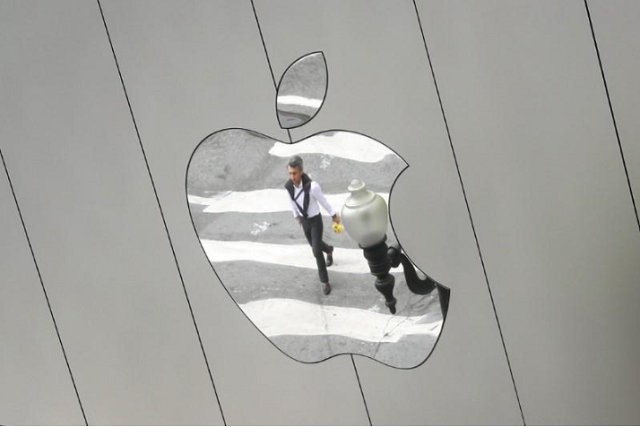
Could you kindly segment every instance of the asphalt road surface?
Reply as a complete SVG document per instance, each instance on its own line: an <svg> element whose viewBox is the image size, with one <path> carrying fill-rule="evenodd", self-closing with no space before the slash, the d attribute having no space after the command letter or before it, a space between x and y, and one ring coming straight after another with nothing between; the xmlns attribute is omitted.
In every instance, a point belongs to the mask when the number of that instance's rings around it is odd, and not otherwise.
<svg viewBox="0 0 640 427"><path fill-rule="evenodd" d="M331 229L332 220L323 212L325 242L335 247L334 265L328 268L332 291L327 297L322 293L315 261L311 249L290 209L284 184L287 179L286 164L290 155L300 153L305 163L305 172L318 182L335 209L339 211L348 193L347 187L354 177L363 180L369 188L387 198L396 178L406 166L403 160L382 144L357 134L335 132L322 135L294 144L283 144L244 130L231 130L212 135L197 148L189 167L187 184L190 210L196 231L209 261L233 298L247 316L278 348L291 357L302 362L318 362L339 354L360 354L395 367L410 368L422 363L433 348L442 327L442 314L437 291L421 296L408 291L401 268L391 270L397 281L394 292L398 302L396 315L392 316L374 286L374 279L358 245L344 232L337 234ZM396 241L390 222L387 234L389 244Z"/></svg>

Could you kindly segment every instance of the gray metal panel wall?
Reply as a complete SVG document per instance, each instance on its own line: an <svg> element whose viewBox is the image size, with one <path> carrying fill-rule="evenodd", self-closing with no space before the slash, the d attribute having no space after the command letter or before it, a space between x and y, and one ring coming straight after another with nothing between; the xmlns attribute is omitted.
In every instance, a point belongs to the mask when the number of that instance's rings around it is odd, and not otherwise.
<svg viewBox="0 0 640 427"><path fill-rule="evenodd" d="M12 42L2 44L1 56L12 60L2 62L3 100L0 114L3 150L54 310L89 423L96 424L220 423L220 415L169 245L128 110L96 3L80 1L3 3L0 28L1 38Z"/></svg>
<svg viewBox="0 0 640 427"><path fill-rule="evenodd" d="M639 420L637 400L640 381L635 355L640 347L640 337L636 332L640 294L640 238L609 111L585 8L582 1L496 2L419 2L424 28L476 228L525 416L530 424L576 424L627 423Z"/></svg>
<svg viewBox="0 0 640 427"><path fill-rule="evenodd" d="M275 119L273 83L251 1L127 2L117 0L102 4L155 187L151 182L97 2L0 2L0 97L0 140L89 424L222 424L280 424L367 424L367 414L350 356L342 356L317 365L298 364L273 347L242 314L215 277L194 233L185 200L184 174L191 151L207 134L226 127L246 127L286 140ZM637 368L640 237L583 1L559 2L417 2L451 136L525 418L528 423L639 423L640 372ZM417 370L394 370L362 357L354 357L373 424L520 424L518 403L422 37L413 2L304 2L259 0L255 7L276 81L290 62L315 49L326 52L329 70L329 92L321 113L308 125L291 133L295 141L320 130L338 128L365 133L388 144L411 164L395 185L391 205L396 234L415 263L452 289L449 315L436 350ZM2 233L0 382L13 392L0 402L0 424L83 423L81 413L6 179L0 178ZM589 2L633 186L638 175L636 52L636 2Z"/></svg>
<svg viewBox="0 0 640 427"><path fill-rule="evenodd" d="M640 53L640 28L637 24L640 17L640 3L636 1L621 0L607 1L596 1L590 0L588 4L593 22L593 28L597 41L610 96L622 148L631 184L634 194L636 210L639 206L640 186L640 121L638 120L640 108Z"/></svg>
<svg viewBox="0 0 640 427"><path fill-rule="evenodd" d="M83 424L82 416L45 297L24 232L4 168L0 173L0 269L1 275L0 300L0 377L2 384L0 391L0 414L3 424Z"/></svg>

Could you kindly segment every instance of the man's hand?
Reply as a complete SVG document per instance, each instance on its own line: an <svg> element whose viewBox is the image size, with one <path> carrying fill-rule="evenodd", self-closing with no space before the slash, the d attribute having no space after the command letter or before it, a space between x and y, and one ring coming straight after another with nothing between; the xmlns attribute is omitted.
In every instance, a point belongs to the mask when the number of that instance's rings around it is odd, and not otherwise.
<svg viewBox="0 0 640 427"><path fill-rule="evenodd" d="M296 219L300 227L301 225L302 227L302 217L298 216L297 215Z"/></svg>
<svg viewBox="0 0 640 427"><path fill-rule="evenodd" d="M335 223L340 223L340 217L338 213L336 213L332 218Z"/></svg>

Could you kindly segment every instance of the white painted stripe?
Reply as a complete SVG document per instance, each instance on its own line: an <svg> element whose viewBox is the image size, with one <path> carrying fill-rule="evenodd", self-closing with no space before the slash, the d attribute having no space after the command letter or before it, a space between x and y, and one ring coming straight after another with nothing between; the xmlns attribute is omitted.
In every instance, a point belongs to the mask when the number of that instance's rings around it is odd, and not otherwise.
<svg viewBox="0 0 640 427"><path fill-rule="evenodd" d="M225 241L201 239L202 245L208 258L211 262L250 261L317 270L317 266L309 244L274 244L244 241ZM334 247L334 265L330 267L330 271L349 273L370 274L370 269L361 249L353 249ZM391 271L394 273L402 273L403 269L401 265Z"/></svg>
<svg viewBox="0 0 640 427"><path fill-rule="evenodd" d="M205 205L209 205L225 197L229 193L232 191L226 191L224 192L220 192L211 197L204 197L192 195L188 195L188 202L192 204Z"/></svg>
<svg viewBox="0 0 640 427"><path fill-rule="evenodd" d="M292 299L266 299L239 305L251 320L264 334L270 337L285 335L339 335L370 342L397 342L403 337L410 335L427 335L437 338L442 328L442 320L426 324L426 316L397 316L355 308L319 305Z"/></svg>
<svg viewBox="0 0 640 427"><path fill-rule="evenodd" d="M280 157L289 157L294 155L307 154L324 154L357 161L361 162L372 163L380 161L387 155L391 154L397 156L395 153L384 145L368 137L352 132L343 132L339 131L328 135L320 134L311 137L302 141L292 144L276 142L269 151L269 154Z"/></svg>
<svg viewBox="0 0 640 427"><path fill-rule="evenodd" d="M289 195L283 187L282 189L269 189L241 192L228 191L209 198L188 195L188 202L203 205L208 205L203 212L212 213L239 212L248 213L266 213L287 211L291 212L291 207L289 201ZM350 193L342 193L338 194L325 194L326 198L336 211L340 211ZM379 193L388 204L389 193ZM325 216L329 215L321 208L321 214Z"/></svg>
<svg viewBox="0 0 640 427"><path fill-rule="evenodd" d="M201 196L188 195L188 201L190 204L207 205L210 203L208 198L200 197Z"/></svg>
<svg viewBox="0 0 640 427"><path fill-rule="evenodd" d="M320 99L308 98L295 95L282 95L277 97L277 103L280 104L302 106L310 108L319 109L322 104L323 100Z"/></svg>

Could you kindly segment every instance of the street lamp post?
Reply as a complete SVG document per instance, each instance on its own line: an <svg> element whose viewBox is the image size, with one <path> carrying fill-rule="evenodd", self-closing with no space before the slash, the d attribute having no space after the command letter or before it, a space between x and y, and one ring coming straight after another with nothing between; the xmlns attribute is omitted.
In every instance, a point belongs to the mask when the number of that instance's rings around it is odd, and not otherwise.
<svg viewBox="0 0 640 427"><path fill-rule="evenodd" d="M345 229L350 237L357 242L368 262L371 273L376 277L375 284L376 289L384 296L387 306L392 314L396 313L396 300L393 294L395 278L390 272L391 268L396 268L402 264L407 285L410 291L415 294L424 295L431 293L436 287L438 283L427 275L423 280L419 278L414 266L403 252L399 244L386 245L386 234L388 223L388 210L386 202L380 195L368 190L362 181L354 179L348 187L350 194L341 210L342 221ZM442 301L443 292L441 295L441 305L444 313L448 305L448 301Z"/></svg>

